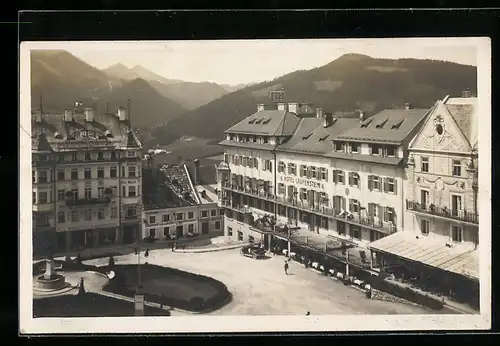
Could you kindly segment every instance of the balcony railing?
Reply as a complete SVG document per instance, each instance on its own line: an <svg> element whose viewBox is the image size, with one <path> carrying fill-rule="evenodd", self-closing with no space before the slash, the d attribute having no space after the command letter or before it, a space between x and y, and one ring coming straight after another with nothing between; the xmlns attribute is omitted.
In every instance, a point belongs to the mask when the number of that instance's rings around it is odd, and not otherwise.
<svg viewBox="0 0 500 346"><path fill-rule="evenodd" d="M230 209L234 210L243 214L251 214L251 208L247 206L233 203L232 202L227 200L223 200L221 203L221 205Z"/></svg>
<svg viewBox="0 0 500 346"><path fill-rule="evenodd" d="M109 198L99 198L79 199L68 199L70 198L66 199L66 205L69 206L78 206L99 205L107 205L109 204L111 199Z"/></svg>
<svg viewBox="0 0 500 346"><path fill-rule="evenodd" d="M477 212L463 210L449 209L446 207L439 207L432 204L425 204L419 203L415 201L406 200L406 210L413 211L428 214L455 220L478 224L479 218Z"/></svg>
<svg viewBox="0 0 500 346"><path fill-rule="evenodd" d="M126 220L137 220L139 217L139 215L135 214L137 215L125 215L124 218Z"/></svg>
<svg viewBox="0 0 500 346"><path fill-rule="evenodd" d="M281 196L275 196L264 191L259 191L254 189L228 184L223 184L222 187L232 191L278 203L283 205L318 214L325 217L333 218L337 220L359 225L362 226L381 230L387 233L391 234L397 231L396 225L392 222L385 222L381 219L369 217L363 217L358 214L348 214L340 215L340 208L332 208L320 202L316 202L316 203L291 197Z"/></svg>

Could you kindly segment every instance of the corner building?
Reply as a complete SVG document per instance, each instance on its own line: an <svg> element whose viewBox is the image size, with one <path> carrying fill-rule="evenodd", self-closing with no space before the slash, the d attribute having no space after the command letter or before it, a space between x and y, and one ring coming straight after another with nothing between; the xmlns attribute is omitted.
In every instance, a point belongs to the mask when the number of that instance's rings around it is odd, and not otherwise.
<svg viewBox="0 0 500 346"><path fill-rule="evenodd" d="M253 221L276 212L278 221L298 230L311 232L357 245L362 245L401 230L404 224L403 193L404 163L409 142L420 128L429 111L428 109L412 109L409 105L402 109L388 109L365 119L362 113L355 117L337 117L306 105L291 103L277 105L277 109L267 110L260 104L257 112L227 130L226 140L220 143L226 147L225 162L219 168L222 204L228 208L225 222L226 234L239 240L258 239L269 245L269 236L252 225Z"/></svg>
<svg viewBox="0 0 500 346"><path fill-rule="evenodd" d="M62 252L109 245L114 243L125 244L136 242L140 236L142 203L141 198L141 144L131 128L130 120L125 109L119 109L116 114L106 112L101 114L90 108L83 108L78 104L72 109L66 110L62 113L37 111L32 113L32 179L33 211L33 250L35 254L45 254L49 252Z"/></svg>

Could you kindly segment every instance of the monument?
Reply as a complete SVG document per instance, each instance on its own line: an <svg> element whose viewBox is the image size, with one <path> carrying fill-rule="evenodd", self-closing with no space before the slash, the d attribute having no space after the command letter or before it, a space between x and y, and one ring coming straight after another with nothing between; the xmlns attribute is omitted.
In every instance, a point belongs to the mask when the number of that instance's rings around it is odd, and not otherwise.
<svg viewBox="0 0 500 346"><path fill-rule="evenodd" d="M35 281L35 289L46 291L54 291L59 290L65 288L69 284L65 281L65 277L63 275L56 273L53 259L50 255L45 262L46 264L46 268L44 274L38 276Z"/></svg>

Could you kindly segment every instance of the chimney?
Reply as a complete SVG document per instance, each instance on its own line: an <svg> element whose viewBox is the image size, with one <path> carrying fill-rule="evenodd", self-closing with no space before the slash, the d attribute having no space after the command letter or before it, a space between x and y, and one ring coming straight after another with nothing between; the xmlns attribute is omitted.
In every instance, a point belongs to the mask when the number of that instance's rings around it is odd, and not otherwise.
<svg viewBox="0 0 500 346"><path fill-rule="evenodd" d="M365 119L365 118L364 114L362 110L357 111L359 112L359 117L360 123L363 123Z"/></svg>
<svg viewBox="0 0 500 346"><path fill-rule="evenodd" d="M93 122L94 120L94 113L92 108L85 108L84 113L85 111L85 121L88 122Z"/></svg>
<svg viewBox="0 0 500 346"><path fill-rule="evenodd" d="M332 113L325 113L324 117L323 118L323 127L326 128L332 125L333 120L333 116Z"/></svg>
<svg viewBox="0 0 500 346"><path fill-rule="evenodd" d="M64 113L64 118L65 122L72 122L73 120L73 111L71 110L65 110Z"/></svg>
<svg viewBox="0 0 500 346"><path fill-rule="evenodd" d="M199 182L199 167L200 163L198 159L195 159L194 162L195 167L194 172L194 185L198 184Z"/></svg>
<svg viewBox="0 0 500 346"><path fill-rule="evenodd" d="M405 103L405 110L409 110L413 108L412 107L410 103Z"/></svg>
<svg viewBox="0 0 500 346"><path fill-rule="evenodd" d="M294 102L292 103L288 103L288 111L292 113L298 114L298 103Z"/></svg>
<svg viewBox="0 0 500 346"><path fill-rule="evenodd" d="M126 110L124 108L120 107L117 112L117 114L119 118L120 121L126 121L127 119L126 114Z"/></svg>
<svg viewBox="0 0 500 346"><path fill-rule="evenodd" d="M323 112L322 108L316 108L316 117L319 118L323 118Z"/></svg>
<svg viewBox="0 0 500 346"><path fill-rule="evenodd" d="M469 98L471 97L471 93L470 89L466 89L462 91L462 98Z"/></svg>
<svg viewBox="0 0 500 346"><path fill-rule="evenodd" d="M281 111L287 110L286 109L286 104L284 103L278 103L277 105L277 109Z"/></svg>
<svg viewBox="0 0 500 346"><path fill-rule="evenodd" d="M257 104L257 112L260 112L265 110L265 104Z"/></svg>

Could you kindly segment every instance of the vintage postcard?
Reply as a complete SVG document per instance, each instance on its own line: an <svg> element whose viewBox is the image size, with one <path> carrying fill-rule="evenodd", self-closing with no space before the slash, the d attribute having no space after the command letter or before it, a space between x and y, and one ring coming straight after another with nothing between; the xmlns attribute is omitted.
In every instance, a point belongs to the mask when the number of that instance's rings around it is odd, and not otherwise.
<svg viewBox="0 0 500 346"><path fill-rule="evenodd" d="M491 320L491 178L491 89L490 42L488 38L388 38L362 39L99 42L22 42L20 49L20 333L129 333L359 331L475 330L490 328Z"/></svg>

